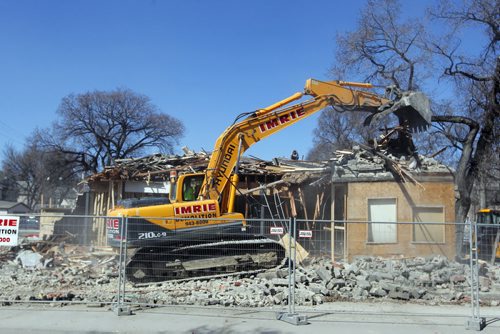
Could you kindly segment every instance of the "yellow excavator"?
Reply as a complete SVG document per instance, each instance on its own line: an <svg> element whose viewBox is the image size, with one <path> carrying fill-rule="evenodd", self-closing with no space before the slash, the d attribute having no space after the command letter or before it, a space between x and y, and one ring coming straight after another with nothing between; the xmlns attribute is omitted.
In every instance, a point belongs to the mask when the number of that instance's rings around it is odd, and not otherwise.
<svg viewBox="0 0 500 334"><path fill-rule="evenodd" d="M490 261L493 265L496 259L500 258L500 210L485 208L478 211L476 215L477 231L477 237L479 256L484 260Z"/></svg>
<svg viewBox="0 0 500 334"><path fill-rule="evenodd" d="M127 208L118 206L111 210L107 215L125 217L127 221L127 244L137 247L126 268L127 279L134 282L143 282L223 274L278 266L284 259L285 251L279 242L254 234L247 229L244 214L235 211L235 201L238 183L238 168L240 156L252 145L288 127L329 106L337 110L369 113L364 124L370 124L393 112L399 118L399 123L413 132L425 130L432 122L428 98L421 92L402 92L392 89L386 98L367 91L373 87L369 84L338 81L325 82L308 79L303 92L296 93L268 107L253 112L241 114L217 139L206 170L201 173L178 175L172 174L169 200L166 204ZM299 102L305 96L310 96L307 100Z"/></svg>

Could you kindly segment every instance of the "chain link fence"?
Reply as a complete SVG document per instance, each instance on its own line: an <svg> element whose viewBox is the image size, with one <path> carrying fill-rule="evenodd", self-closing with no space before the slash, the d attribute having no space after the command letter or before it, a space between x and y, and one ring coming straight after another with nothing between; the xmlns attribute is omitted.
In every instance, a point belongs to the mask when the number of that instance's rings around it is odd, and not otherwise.
<svg viewBox="0 0 500 334"><path fill-rule="evenodd" d="M106 216L66 216L59 214L45 214L43 215L16 216L2 215L0 220L11 221L8 225L0 223L0 234L12 237L12 243L0 242L0 281L3 287L0 292L0 300L3 305L9 305L13 303L81 303L89 305L102 305L116 302L116 291L118 284L118 252L104 243L99 244L97 236L98 232L94 227L101 224L105 227Z"/></svg>
<svg viewBox="0 0 500 334"><path fill-rule="evenodd" d="M1 216L2 221L15 219L18 225L16 246L0 245L0 280L5 288L0 291L0 301L4 305L15 303L83 303L93 305L112 305L117 315L129 314L134 307L155 307L167 305L233 307L275 310L278 319L298 325L307 323L307 313L316 310L335 312L342 301L378 303L390 302L423 305L462 305L470 310L470 316L464 317L466 328L479 330L485 327L488 316L489 306L498 306L500 302L499 228L491 224L462 224L463 239L456 240L457 224L430 222L387 222L319 221L288 219L262 219L243 222L208 219L155 219L155 225L134 217L66 216L44 214L40 216ZM7 232L8 224L2 222L0 229L4 240L13 236ZM457 242L464 253L456 257Z"/></svg>

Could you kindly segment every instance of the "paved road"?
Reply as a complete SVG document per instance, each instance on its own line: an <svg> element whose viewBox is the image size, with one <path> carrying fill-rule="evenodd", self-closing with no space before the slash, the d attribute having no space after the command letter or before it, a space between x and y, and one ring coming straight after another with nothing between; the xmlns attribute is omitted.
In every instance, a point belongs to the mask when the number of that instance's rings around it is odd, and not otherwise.
<svg viewBox="0 0 500 334"><path fill-rule="evenodd" d="M295 326L285 322L276 320L276 310L266 309L239 309L208 307L201 308L178 306L156 308L134 309L134 315L117 316L109 306L94 308L83 306L66 306L28 305L22 304L0 307L0 330L1 334L20 333L35 333L39 334L52 333L180 333L201 334L258 333L262 334L301 333L315 334L326 333L371 333L438 334L474 333L465 329L465 322L470 316L470 308L463 306L431 306L400 304L335 303L321 306L307 312L297 309L299 315L307 315L309 324L302 326ZM482 308L482 316L486 316L488 325L481 333L500 333L500 308Z"/></svg>

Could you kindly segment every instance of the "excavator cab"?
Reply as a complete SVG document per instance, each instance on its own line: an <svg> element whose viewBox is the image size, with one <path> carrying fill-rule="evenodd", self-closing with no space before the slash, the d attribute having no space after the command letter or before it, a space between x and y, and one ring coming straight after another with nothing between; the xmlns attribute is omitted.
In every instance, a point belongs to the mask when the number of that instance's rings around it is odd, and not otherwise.
<svg viewBox="0 0 500 334"><path fill-rule="evenodd" d="M194 174L192 175L188 175L183 178L182 189L182 198L184 202L189 201L193 201L197 199L204 179L204 174Z"/></svg>
<svg viewBox="0 0 500 334"><path fill-rule="evenodd" d="M195 173L191 174L186 174L178 176L172 177L170 178L171 190L169 194L169 198L171 203L180 202L186 202L193 201L197 199L204 180L205 175L202 173Z"/></svg>

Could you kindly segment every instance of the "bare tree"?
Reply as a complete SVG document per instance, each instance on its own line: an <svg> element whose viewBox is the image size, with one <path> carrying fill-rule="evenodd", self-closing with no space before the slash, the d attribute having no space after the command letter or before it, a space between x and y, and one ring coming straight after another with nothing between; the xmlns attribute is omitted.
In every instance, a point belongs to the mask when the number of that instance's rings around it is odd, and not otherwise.
<svg viewBox="0 0 500 334"><path fill-rule="evenodd" d="M337 75L354 74L362 80L381 86L394 85L403 90L417 90L424 78L424 73L428 74L428 58L420 46L421 40L425 34L423 20L413 20L401 21L401 6L397 0L385 0L381 1L369 0L365 8L361 11L357 29L351 32L337 34L337 41L336 64L332 70L333 74Z"/></svg>
<svg viewBox="0 0 500 334"><path fill-rule="evenodd" d="M16 182L6 175L4 171L0 169L0 200L7 201L16 201L18 197L18 191Z"/></svg>
<svg viewBox="0 0 500 334"><path fill-rule="evenodd" d="M175 144L184 132L184 126L180 121L173 117L160 112L156 106L152 104L149 98L127 89L119 89L110 92L96 91L77 95L73 94L63 98L58 110L59 120L54 123L51 131L39 131L38 136L45 147L63 154L67 162L79 164L83 171L96 172L105 165L112 164L115 159L134 157L147 153L149 149L154 148L162 152L171 153Z"/></svg>
<svg viewBox="0 0 500 334"><path fill-rule="evenodd" d="M61 204L62 201L73 188L76 184L76 178L75 169L65 163L65 161L58 152L47 152L40 148L36 143L28 139L28 144L23 150L19 151L11 146L6 147L4 151L4 158L2 162L2 173L7 183L7 187L14 195L16 200L20 198L32 209L36 209L41 200L42 196L53 199L55 205Z"/></svg>
<svg viewBox="0 0 500 334"><path fill-rule="evenodd" d="M499 63L498 52L500 7L497 0L465 0L459 3L452 1L442 1L431 10L432 18L438 22L446 21L451 29L445 34L433 36L426 30L425 17L402 20L400 3L396 0L369 0L361 13L357 29L337 37L338 49L333 73L339 78L347 74L382 86L392 84L404 90L422 89L431 97L435 98L432 87L447 85L449 91L456 91L456 96L450 101L434 102L433 125L431 135L422 141L450 147L456 165L456 182L458 193L456 204L456 222L463 222L470 208L472 187L494 164L493 157L498 150L499 82ZM474 54L469 50L463 50L458 39L461 31L465 26L484 33L487 39L483 48ZM425 150L430 151L436 148L427 146ZM457 238L461 238L461 232L459 228ZM321 133L329 132L321 129Z"/></svg>
<svg viewBox="0 0 500 334"><path fill-rule="evenodd" d="M429 68L428 52L421 47L423 36L425 32L422 21L409 20L403 23L401 19L401 9L399 3L394 0L376 1L370 0L360 14L357 30L350 32L337 34L337 48L335 64L331 70L332 76L337 79L348 80L356 80L370 82L377 87L395 86L402 90L414 90L419 89L423 82L430 74ZM363 142L375 136L377 129L376 125L367 128L363 126L364 115L349 113L339 114L326 110L321 113L315 133L314 147L310 153L310 157L320 157L325 155L325 150L331 151L340 148L347 148L355 142ZM383 126L394 124L394 120L386 119ZM430 151L434 149L426 147L424 151ZM427 140L421 140L425 143L432 142Z"/></svg>
<svg viewBox="0 0 500 334"><path fill-rule="evenodd" d="M307 155L308 159L315 160L326 160L330 158L335 150L351 148L357 142L365 142L374 137L377 131L377 126L373 125L368 127L358 126L364 122L365 115L360 113L346 112L340 112L328 108L322 112L321 116L318 120L318 124L314 131L314 145L312 150Z"/></svg>
<svg viewBox="0 0 500 334"><path fill-rule="evenodd" d="M445 117L439 116L434 117L432 121L457 123L467 125L469 129L467 135L460 138L450 138L455 142L460 144L462 153L456 171L456 182L458 190L457 205L457 221L463 221L468 213L471 203L471 193L476 182L484 183L486 178L491 183L493 178L498 177L498 158L499 144L500 88L500 62L499 53L500 31L500 6L497 0L468 0L458 5L454 2L442 0L436 7L431 10L431 15L437 20L445 21L450 24L452 29L445 38L435 38L428 42L429 49L441 58L443 69L443 75L452 79L457 90L466 94L460 94L461 110L454 116ZM486 33L486 44L478 54L472 54L460 49L460 40L454 36L457 32L467 27L480 29Z"/></svg>

